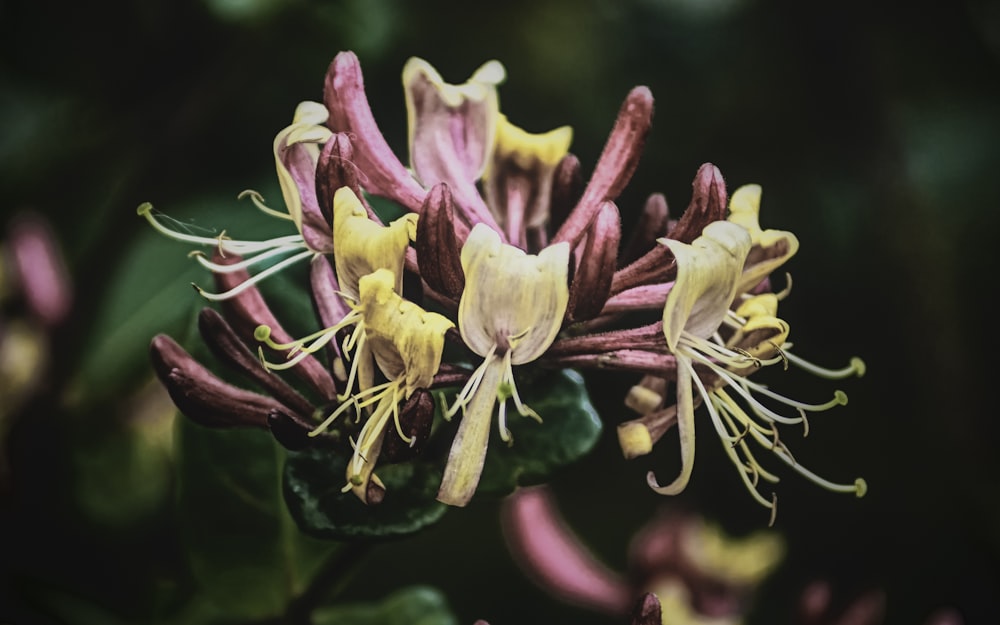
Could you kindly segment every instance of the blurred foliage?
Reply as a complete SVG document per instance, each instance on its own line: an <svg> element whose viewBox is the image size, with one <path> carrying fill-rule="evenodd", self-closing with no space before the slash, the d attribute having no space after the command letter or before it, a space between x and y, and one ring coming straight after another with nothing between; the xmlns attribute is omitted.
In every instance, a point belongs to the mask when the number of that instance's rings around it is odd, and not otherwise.
<svg viewBox="0 0 1000 625"><path fill-rule="evenodd" d="M762 225L795 231L803 248L789 266L795 286L783 309L799 354L832 366L860 354L869 364L867 377L845 384L851 404L812 424L813 436L789 442L822 475L867 477L871 493L861 502L828 495L792 476L783 481L777 526L789 541L789 559L766 588L753 623L785 622L806 580L824 577L845 600L870 587L887 590L887 623L916 623L940 605L956 605L973 624L1000 621L994 593L1000 585L1000 468L991 444L1000 434L990 390L995 369L988 297L996 281L994 243L1000 200L1000 9L994 0L801 3L788 0L521 0L485 5L444 1L160 0L85 3L0 1L0 224L24 207L49 217L65 249L78 295L72 318L54 335L51 379L5 428L11 471L0 500L0 620L18 623L152 623L247 622L299 601L379 601L405 585L436 586L452 607L431 590L413 590L367 612L332 606L317 622L383 622L397 600L427 612L430 623L608 622L602 617L558 604L525 581L503 551L493 501L478 501L418 534L371 548L361 564L319 599L307 580L330 573L313 559L326 549L352 563L361 555L323 547L298 534L278 504L280 458L269 438L229 441L177 423L147 364L147 342L158 331L189 339L200 302L188 283L207 280L181 245L162 240L134 212L142 201L197 228L269 228L273 223L235 195L249 186L276 197L271 141L302 99L321 99L324 71L338 50L354 49L360 56L374 113L396 153L406 154L400 70L408 56L423 56L454 82L488 58L502 59L509 72L500 103L512 120L534 132L569 123L585 171L594 163L624 95L636 83L650 86L658 112L644 158L620 204L628 228L648 193L664 191L675 215L684 209L697 166L711 160L734 186L752 181L764 185ZM610 426L627 415L621 400L632 379L607 374L586 379L594 406L607 425L593 453L552 481L569 518L606 561L619 565L629 536L665 501L646 489L644 472L677 470L669 436L649 459L623 463ZM694 507L740 534L767 522L746 496L713 438L704 436L689 491L669 502ZM231 576L211 570L216 548L246 564ZM302 299L282 318L307 319ZM796 379L796 396L825 393ZM234 592L249 599L239 617L232 611ZM281 583L261 591L277 566Z"/></svg>

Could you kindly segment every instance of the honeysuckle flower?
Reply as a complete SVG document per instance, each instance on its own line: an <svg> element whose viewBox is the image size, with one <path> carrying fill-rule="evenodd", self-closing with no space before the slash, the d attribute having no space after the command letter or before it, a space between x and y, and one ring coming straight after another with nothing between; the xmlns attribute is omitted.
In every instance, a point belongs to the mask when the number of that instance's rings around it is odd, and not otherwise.
<svg viewBox="0 0 1000 625"><path fill-rule="evenodd" d="M456 202L468 213L474 223L495 224L475 185L482 174L494 149L499 111L497 87L507 77L503 65L497 61L489 61L476 70L466 83L459 85L447 84L435 69L423 59L412 57L403 69L403 82L408 116L410 165L417 179L428 189L441 181L450 186Z"/></svg>
<svg viewBox="0 0 1000 625"><path fill-rule="evenodd" d="M498 114L495 148L483 176L483 188L486 201L504 232L508 242L523 249L539 250L547 244L552 188L556 168L568 152L572 137L572 129L567 125L542 134L530 133L510 123L505 115Z"/></svg>
<svg viewBox="0 0 1000 625"><path fill-rule="evenodd" d="M652 594L660 608L662 623L684 625L736 625L745 621L757 590L775 570L784 556L785 546L780 536L770 531L760 530L744 537L729 536L715 524L698 515L667 509L662 510L634 535L628 547L627 573L616 571L597 558L573 530L559 510L552 492L545 486L519 488L504 500L501 510L501 528L512 558L535 584L561 601L620 618L633 610L636 599Z"/></svg>
<svg viewBox="0 0 1000 625"><path fill-rule="evenodd" d="M430 387L439 368L444 345L444 333L455 325L442 315L424 310L417 305L402 298L396 291L396 278L388 269L379 269L359 279L359 297L356 309L361 318L357 325L363 329L364 350L372 355L387 382L365 388L354 394L310 434L315 435L324 431L336 417L352 405L357 411L375 405L353 445L354 453L348 465L346 490L351 490L363 501L369 504L375 496L379 501L385 487L372 472L378 459L389 419L393 419L398 436L410 445L417 443L404 432L400 422L400 405L418 390ZM373 481L377 487L374 493L368 480Z"/></svg>
<svg viewBox="0 0 1000 625"><path fill-rule="evenodd" d="M430 389L461 386L444 418L461 413L437 499L461 507L471 499L479 482L495 413L501 441L512 442L506 418L509 400L522 416L540 417L523 402L514 381L515 366L612 370L642 375L625 402L641 416L620 426L620 441L627 458L645 454L674 425L681 436L682 471L673 483L661 487L650 473L650 485L665 494L682 491L693 469L693 413L703 402L748 487L763 504L774 506L756 491L758 480L776 480L754 458L748 445L760 444L815 481L823 481L792 461L775 425L806 422L805 414L845 402L840 392L829 403L812 406L785 398L748 379L759 368L783 362L832 378L861 372L860 363L835 372L819 368L792 354L788 325L777 316L777 304L789 292L772 293L769 276L796 252L798 242L790 232L762 229L758 222L760 188L749 184L728 200L722 173L709 162L698 168L688 209L672 220L663 195L650 194L635 234L624 240L618 199L637 166L652 120L653 96L645 86L629 91L591 176L584 181L580 162L569 150L572 133L568 125L539 135L527 132L500 114L498 88L506 74L499 61L485 62L464 84L450 84L425 60L411 57L401 74L408 119L408 166L393 153L370 113L357 56L342 51L329 66L322 104L304 102L272 144L285 210L273 211L256 192L246 193L261 210L293 222L296 234L255 243L171 231L147 204L139 209L155 227L182 241L214 247L215 255L198 260L215 274L219 293L204 293L221 304L228 326L206 321L205 343L265 389L265 400L220 385L164 340L158 341L159 368L177 403L219 425L240 421L238 411L221 408L218 402L246 400L248 422L268 427L288 447L335 439L354 446L344 485L363 501L374 504L385 495L376 466L420 447L430 435L434 401ZM261 278L310 257L310 283L320 330L293 340L266 308L255 285ZM315 400L297 399L276 382L285 371L292 372L316 392ZM404 216L386 224L369 197L385 196L404 209ZM442 359L445 336L457 343L454 359ZM793 409L792 417L764 406L761 399ZM250 276L257 263L273 265ZM470 353L482 361L467 366Z"/></svg>
<svg viewBox="0 0 1000 625"><path fill-rule="evenodd" d="M568 301L568 278L569 246L565 243L548 246L535 256L501 241L497 233L484 224L476 224L462 249L461 260L466 282L459 306L459 329L466 345L483 360L446 414L452 416L461 408L463 416L453 443L438 496L439 501L463 507L473 495L483 467L495 403L499 402L499 430L502 440L509 443L511 436L506 424L506 405L509 397L521 415L541 419L522 402L514 382L513 366L528 363L540 357L559 332Z"/></svg>
<svg viewBox="0 0 1000 625"><path fill-rule="evenodd" d="M183 242L216 248L221 255L238 255L245 258L238 263L219 264L200 253L194 255L201 264L214 273L222 273L242 271L279 257L281 260L224 293L209 293L194 285L204 297L211 300L223 300L239 294L257 282L296 263L318 254L329 253L332 249L332 237L318 204L315 179L320 145L328 141L333 133L324 125L328 115L324 105L315 102L305 101L298 105L292 123L277 134L273 142L273 150L278 178L285 206L284 212L269 208L260 194L254 191L244 191L239 197L249 197L258 209L274 217L292 222L299 233L261 241L235 240L228 237L223 230L216 238L196 235L171 229L162 223L154 214L152 205L148 202L140 205L137 210L156 230L169 237Z"/></svg>
<svg viewBox="0 0 1000 625"><path fill-rule="evenodd" d="M757 490L758 479L775 482L779 479L759 465L746 442L747 436L814 482L836 492L851 492L863 497L867 487L861 478L849 485L835 484L816 475L795 461L778 438L777 424L806 423L806 412L826 410L846 402L846 395L838 391L830 402L814 405L791 400L743 377L760 366L788 362L788 324L776 317L777 295L771 294L745 299L735 312L731 310L744 276L744 266L753 243L750 233L736 222L722 221L708 225L701 236L690 244L668 239L663 240L677 261L677 277L664 305L663 330L668 348L676 359L676 410L669 417L676 420L680 442L682 466L679 476L669 484L660 485L652 471L647 475L650 486L661 494L677 494L686 487L694 465L694 408L703 401L728 454L753 498L775 513L775 498L767 500ZM653 441L647 422L637 420L619 426L619 440L624 453L629 457L648 453ZM755 398L755 393L796 409L797 417L782 416ZM824 371L828 377L841 377L863 371L861 363L855 363L840 372ZM718 332L725 323L734 331L726 342L719 339ZM745 411L726 389L731 390L751 408ZM750 414L765 422L761 426Z"/></svg>

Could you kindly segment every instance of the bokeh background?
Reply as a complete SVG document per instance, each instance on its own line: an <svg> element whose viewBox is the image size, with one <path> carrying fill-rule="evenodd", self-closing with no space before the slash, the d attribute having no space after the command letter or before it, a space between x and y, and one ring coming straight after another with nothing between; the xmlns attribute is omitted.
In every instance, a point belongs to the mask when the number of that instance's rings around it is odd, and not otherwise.
<svg viewBox="0 0 1000 625"><path fill-rule="evenodd" d="M74 286L73 314L52 335L52 359L38 394L3 418L7 471L0 501L0 621L14 623L143 623L248 622L235 607L224 620L205 596L205 536L199 536L196 510L178 510L176 488L180 471L170 405L152 379L146 349L154 332L189 333L199 303L188 282L203 278L180 244L161 241L134 212L141 202L208 228L237 222L249 232L268 223L235 195L249 187L277 197L270 141L302 99L321 99L324 73L337 51L351 49L360 57L373 110L391 145L405 155L405 118L399 72L408 56L423 56L451 82L461 82L485 60L499 58L509 70L500 103L510 118L533 132L569 123L575 130L573 149L589 174L627 90L647 84L657 100L654 123L643 161L619 204L628 227L648 194L663 191L676 215L686 206L694 173L703 161L720 167L731 189L751 181L764 186L762 225L796 232L802 249L787 267L795 280L791 299L782 307L799 354L832 367L860 355L869 364L866 377L842 382L851 404L813 419L811 436L789 443L811 468L841 480L865 476L871 490L865 499L832 495L786 471L776 529L788 539L787 560L763 588L750 622L786 623L807 581L828 579L839 602L878 587L887 593L886 623L913 625L945 605L959 609L969 624L1000 623L1000 470L994 292L1000 205L1000 4L994 0L938 0L804 3L787 0L519 0L490 4L389 0L157 0L86 3L4 0L0 2L0 228L26 209L48 218L65 255ZM376 547L337 595L337 601L375 601L408 584L438 587L460 623L609 623L608 618L556 602L528 582L505 553L494 502L482 500L417 536ZM747 497L712 434L700 437L694 480L686 493L668 502L645 488L646 469L667 476L678 466L669 436L649 459L622 462L612 435L630 379L591 375L592 398L609 425L595 453L552 483L564 513L598 556L622 570L629 537L664 503L697 509L738 535L767 525L767 515ZM797 397L826 398L830 387L805 380L793 390ZM200 469L208 480L238 458L205 458ZM237 606L257 590L237 580L227 591ZM249 513L232 521L232 535L261 529ZM188 462L184 479L200 480Z"/></svg>

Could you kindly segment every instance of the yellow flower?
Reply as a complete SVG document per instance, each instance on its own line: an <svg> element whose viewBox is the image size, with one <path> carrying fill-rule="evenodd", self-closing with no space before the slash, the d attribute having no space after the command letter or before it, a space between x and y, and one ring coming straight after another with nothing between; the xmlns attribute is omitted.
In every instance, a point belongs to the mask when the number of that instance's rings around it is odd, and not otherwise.
<svg viewBox="0 0 1000 625"><path fill-rule="evenodd" d="M567 125L542 134L530 133L510 123L502 113L498 117L495 148L483 177L483 189L487 204L503 229L509 242L520 247L526 247L528 231L545 229L549 222L553 179L557 165L567 155L572 138L572 129Z"/></svg>
<svg viewBox="0 0 1000 625"><path fill-rule="evenodd" d="M395 290L396 277L388 269L380 269L359 279L359 303L354 311L359 315L358 327L361 331L356 362L371 355L388 382L361 389L352 395L320 425L311 434L321 433L348 407L353 406L359 411L374 406L354 444L354 452L348 464L345 491L350 490L367 503L370 492L369 480L373 480L380 490L385 488L372 472L378 459L389 418L393 418L398 435L405 441L415 444L403 431L399 421L399 406L419 388L429 388L440 366L446 331L455 325L440 314L424 311L420 306L404 299Z"/></svg>
<svg viewBox="0 0 1000 625"><path fill-rule="evenodd" d="M790 232L770 229L762 230L759 225L760 200L762 192L760 185L751 184L739 187L732 195L729 205L730 212L728 220L745 228L750 235L752 244L738 287L740 293L748 292L772 272L782 265L797 252L799 245L797 238Z"/></svg>
<svg viewBox="0 0 1000 625"><path fill-rule="evenodd" d="M353 298L359 297L358 284L361 277L382 268L390 270L396 278L395 291L400 292L406 248L416 235L417 214L408 213L386 226L379 224L372 220L359 199L349 187L342 187L334 193L334 216L333 231L335 268L340 289Z"/></svg>
<svg viewBox="0 0 1000 625"><path fill-rule="evenodd" d="M499 428L501 437L506 443L512 440L506 424L506 400L512 398L520 414L538 419L538 415L522 403L513 380L513 366L531 362L542 355L559 332L568 302L568 281L569 245L565 243L549 246L536 255L530 255L515 247L502 243L498 234L483 224L477 224L472 230L462 250L461 261L465 277L465 286L459 304L459 329L467 346L484 359L461 392L446 416L451 417L461 408L463 417L452 446L438 498L442 502L458 506L464 506L474 494L484 464L495 402L499 399Z"/></svg>
<svg viewBox="0 0 1000 625"><path fill-rule="evenodd" d="M766 500L757 489L759 479L777 483L778 477L763 469L754 456L746 440L753 440L812 481L834 492L851 492L863 497L867 487L860 478L851 484L836 484L820 477L796 462L778 436L777 424L801 424L807 428L806 412L826 410L847 403L846 395L839 391L826 403L813 405L790 399L744 377L762 366L791 362L823 377L838 378L865 371L862 362L856 358L849 367L836 371L824 369L790 355L789 324L776 317L778 296L771 294L743 298L734 312L730 309L748 275L743 268L755 234L732 221L712 223L703 230L703 234L690 245L672 240L660 240L672 250L677 262L677 279L664 304L663 325L666 342L677 361L677 422L681 447L682 467L680 475L671 483L661 487L652 472L647 475L650 486L660 494L678 494L689 481L694 462L694 430L693 413L697 402L704 403L726 451L752 496L774 513L776 499ZM757 394L797 410L797 417L787 417L763 405ZM642 438L634 434L623 439L623 444ZM746 411L730 392L750 408ZM720 328L728 335L723 341Z"/></svg>

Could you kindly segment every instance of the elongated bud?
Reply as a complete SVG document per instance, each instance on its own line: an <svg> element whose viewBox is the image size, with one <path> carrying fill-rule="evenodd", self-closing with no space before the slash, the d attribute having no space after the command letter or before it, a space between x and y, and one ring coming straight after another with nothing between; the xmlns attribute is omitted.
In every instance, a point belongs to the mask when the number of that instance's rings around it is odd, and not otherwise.
<svg viewBox="0 0 1000 625"><path fill-rule="evenodd" d="M423 204L417 226L415 242L421 277L435 291L457 301L460 297L465 285L465 279L461 264L461 243L456 236L455 227L455 208L450 189L446 183L438 183L431 188Z"/></svg>
<svg viewBox="0 0 1000 625"><path fill-rule="evenodd" d="M295 411L302 415L309 415L312 411L312 404L281 378L267 371L262 365L258 356L243 343L233 329L218 312L210 308L204 308L199 315L198 322L200 333L205 343L216 357L235 370L248 377L289 408L286 412Z"/></svg>
<svg viewBox="0 0 1000 625"><path fill-rule="evenodd" d="M677 223L668 234L669 239L689 243L701 235L703 229L711 223L724 220L725 216L727 196L721 172L713 165L706 163L700 167L693 183L693 192L691 202ZM615 274L611 289L613 295L633 287L671 280L676 270L672 253L662 245L655 245L642 256Z"/></svg>
<svg viewBox="0 0 1000 625"><path fill-rule="evenodd" d="M647 592L637 600L631 615L631 625L660 625L663 623L661 605L657 595L651 592Z"/></svg>
<svg viewBox="0 0 1000 625"><path fill-rule="evenodd" d="M668 234L668 238L686 243L690 243L699 236L708 224L725 219L727 207L727 194L723 177L719 169L710 163L705 163L699 169L693 182L693 191L691 201L676 225Z"/></svg>
<svg viewBox="0 0 1000 625"><path fill-rule="evenodd" d="M351 134L355 161L359 169L364 172L367 178L363 183L366 190L393 200L411 210L418 210L426 193L395 155L385 140L373 116L367 99L359 60L353 52L346 51L338 54L329 67L324 86L324 102L330 114L328 123L333 132L343 132Z"/></svg>
<svg viewBox="0 0 1000 625"><path fill-rule="evenodd" d="M72 305L72 289L69 273L55 237L47 221L39 215L24 212L13 220L8 236L10 258L16 280L32 313L46 326L54 326L62 322L68 315ZM3 259L0 259L0 270L3 270ZM0 285L4 279L0 275Z"/></svg>
<svg viewBox="0 0 1000 625"><path fill-rule="evenodd" d="M184 415L203 426L219 428L240 427L266 427L267 415L273 411L285 409L277 400L234 386L222 381L200 364L172 339L164 335L157 335L151 342L150 353L155 373L168 392L173 402Z"/></svg>
<svg viewBox="0 0 1000 625"><path fill-rule="evenodd" d="M255 341L255 332L260 325L267 325L270 329L271 337L275 342L284 343L293 341L291 335L286 332L271 311L259 290L254 286L222 302L223 313L239 335L249 342ZM333 377L316 358L310 356L305 358L292 370L315 389L326 400L332 400L336 395L336 387ZM220 290L229 290L250 278L246 271L220 272L213 274ZM212 259L221 265L238 262L241 258L231 255L224 258L218 254Z"/></svg>
<svg viewBox="0 0 1000 625"><path fill-rule="evenodd" d="M653 108L653 97L648 87L640 86L632 89L620 109L618 117L591 177L577 206L563 224L553 239L555 242L568 241L575 244L583 234L602 202L616 199L630 180L637 166L652 122Z"/></svg>
<svg viewBox="0 0 1000 625"><path fill-rule="evenodd" d="M618 249L621 237L621 222L618 210L613 202L604 202L588 230L585 244L570 289L567 311L567 320L572 321L591 319L599 314L607 301L617 263Z"/></svg>
<svg viewBox="0 0 1000 625"><path fill-rule="evenodd" d="M395 428L389 427L383 440L380 460L386 463L395 463L409 460L419 455L422 451L430 435L435 409L434 397L427 389L417 389L401 407L399 420L400 428L411 439L412 443L408 443L401 438Z"/></svg>
<svg viewBox="0 0 1000 625"><path fill-rule="evenodd" d="M336 190L345 186L351 188L359 199L364 200L364 196L361 190L358 168L354 161L354 152L348 134L340 132L336 134L326 143L319 156L316 175L316 188L319 207L331 230L333 222L333 200Z"/></svg>
<svg viewBox="0 0 1000 625"><path fill-rule="evenodd" d="M579 201L584 189L584 183L579 159L573 154L569 152L560 162L553 175L552 194L550 212L552 223L561 224L567 219L570 213Z"/></svg>
<svg viewBox="0 0 1000 625"><path fill-rule="evenodd" d="M654 193L648 198L644 205L643 210L635 227L621 254L621 263L625 265L634 261L657 245L656 240L667 235L669 224L669 210L665 196L660 193Z"/></svg>

